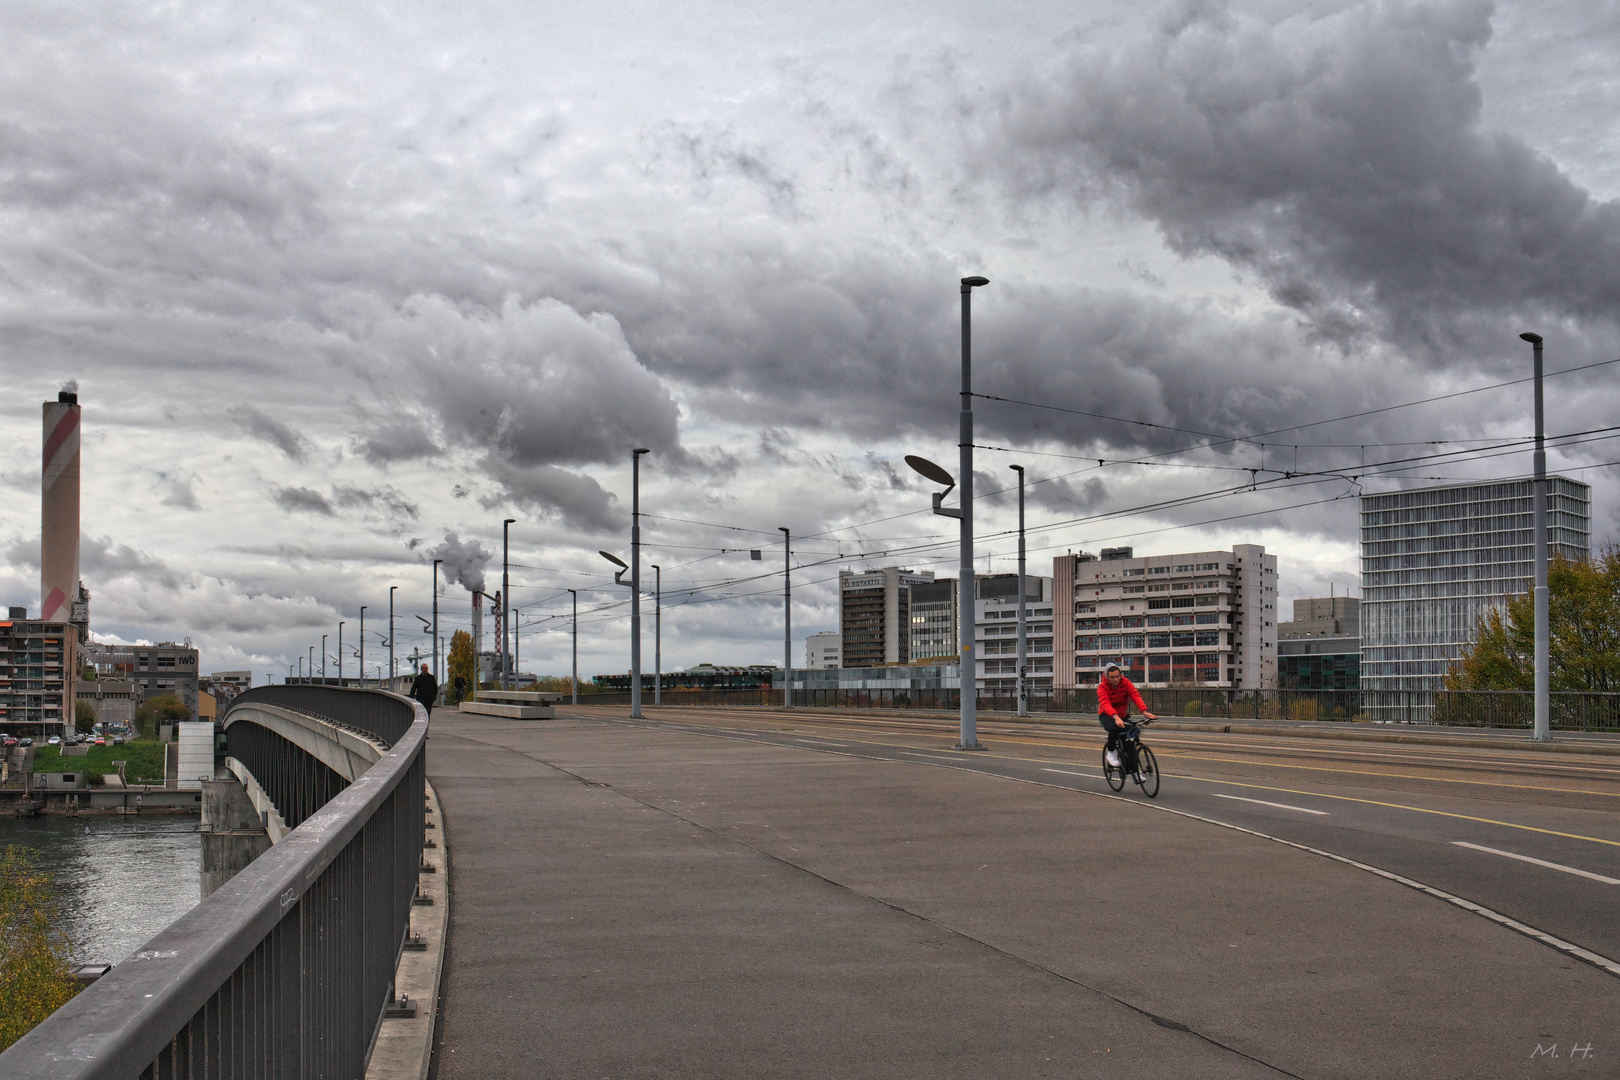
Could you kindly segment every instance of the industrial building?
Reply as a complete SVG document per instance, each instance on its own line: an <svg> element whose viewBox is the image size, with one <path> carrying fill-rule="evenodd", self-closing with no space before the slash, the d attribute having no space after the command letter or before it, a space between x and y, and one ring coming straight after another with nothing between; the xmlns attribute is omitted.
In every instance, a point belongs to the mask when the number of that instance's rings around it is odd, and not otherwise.
<svg viewBox="0 0 1620 1080"><path fill-rule="evenodd" d="M1363 691L1430 691L1439 689L1452 663L1459 659L1481 618L1511 595L1529 591L1534 573L1534 480L1520 479L1408 490L1360 497L1363 569L1360 610L1360 678ZM1557 475L1548 479L1548 538L1550 555L1584 561L1589 555L1590 486ZM1406 704L1390 700L1388 708L1404 709Z"/></svg>
<svg viewBox="0 0 1620 1080"><path fill-rule="evenodd" d="M1229 550L1136 557L1131 548L1104 549L1100 557L1083 552L1053 559L1054 637L1062 645L1054 653L1054 676L1057 687L1087 687L1101 680L1106 664L1117 663L1131 680L1146 685L1186 685L1265 690L1277 687L1277 560L1260 545L1240 544Z"/></svg>
<svg viewBox="0 0 1620 1080"><path fill-rule="evenodd" d="M188 644L167 642L154 645L103 645L92 643L82 649L83 661L95 670L99 678L126 680L134 684L138 703L160 695L174 695L196 718L199 702L198 651Z"/></svg>

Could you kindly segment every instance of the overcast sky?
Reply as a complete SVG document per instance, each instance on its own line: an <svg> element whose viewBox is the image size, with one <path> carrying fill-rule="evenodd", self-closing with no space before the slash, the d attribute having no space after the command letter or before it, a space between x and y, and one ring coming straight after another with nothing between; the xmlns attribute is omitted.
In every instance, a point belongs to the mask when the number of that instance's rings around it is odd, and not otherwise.
<svg viewBox="0 0 1620 1080"><path fill-rule="evenodd" d="M627 604L597 549L629 556L630 447L642 445L645 560L664 566L664 666L781 661L781 525L794 532L796 664L805 633L835 628L837 568L897 564L954 574L953 522L926 513L931 487L901 460L916 452L955 469L959 277L990 277L975 298L975 390L1036 405L977 401L978 461L979 568L1013 569L1012 463L1028 467L1031 572L1049 573L1052 555L1125 543L1146 555L1260 543L1278 555L1284 602L1358 584L1357 492L1529 472L1530 389L1522 384L1321 425L1316 422L1525 377L1525 328L1545 334L1549 372L1620 358L1620 13L1592 3L1120 3L518 4L74 4L8 0L0 25L0 595L38 612L40 404L74 379L84 407L83 575L102 640L193 640L205 669L281 674L366 605L368 667L376 665L393 584L402 653L425 640L435 550L453 567L440 601L443 635L468 622L467 581L499 587L502 518L511 517L512 594L524 611L524 669L566 673L569 587L580 589L582 674L627 669ZM1548 379L1548 434L1607 428L1620 407L1620 364ZM1593 541L1614 537L1620 440L1584 436L1553 449L1552 467L1594 485ZM1149 505L1253 482L1258 489L1141 513Z"/></svg>

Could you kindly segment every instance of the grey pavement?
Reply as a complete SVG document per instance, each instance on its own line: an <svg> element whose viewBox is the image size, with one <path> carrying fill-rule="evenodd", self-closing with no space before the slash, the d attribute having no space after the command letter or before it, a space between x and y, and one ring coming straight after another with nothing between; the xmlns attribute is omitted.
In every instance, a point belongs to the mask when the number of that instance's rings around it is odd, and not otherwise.
<svg viewBox="0 0 1620 1080"><path fill-rule="evenodd" d="M977 773L586 719L523 723L444 712L435 716L428 761L451 846L452 922L437 1073L442 1077L1248 1077L1487 1077L1543 1074L1550 1065L1535 1049L1557 1043L1560 1074L1620 1076L1620 980L1467 912L1373 875L1269 841L1081 791Z"/></svg>

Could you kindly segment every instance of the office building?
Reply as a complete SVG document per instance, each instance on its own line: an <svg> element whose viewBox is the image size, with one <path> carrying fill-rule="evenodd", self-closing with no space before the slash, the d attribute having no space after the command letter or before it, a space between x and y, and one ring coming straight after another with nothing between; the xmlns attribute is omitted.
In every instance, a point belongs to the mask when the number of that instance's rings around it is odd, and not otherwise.
<svg viewBox="0 0 1620 1080"><path fill-rule="evenodd" d="M909 660L913 663L929 659L938 659L955 662L959 654L957 580L951 577L910 586L909 608L910 630Z"/></svg>
<svg viewBox="0 0 1620 1080"><path fill-rule="evenodd" d="M127 726L132 724L138 702L135 683L122 679L98 679L93 680L79 679L76 684L75 701L88 703L94 712L96 721L105 725Z"/></svg>
<svg viewBox="0 0 1620 1080"><path fill-rule="evenodd" d="M1482 616L1509 596L1530 590L1534 572L1534 482L1524 479L1407 490L1360 498L1363 567L1360 612L1360 676L1362 690L1426 691L1439 689L1450 665L1460 657ZM1590 486L1560 476L1549 478L1548 533L1550 555L1583 561L1589 554Z"/></svg>
<svg viewBox="0 0 1620 1080"><path fill-rule="evenodd" d="M1360 638L1360 599L1343 596L1294 599L1292 621L1278 622L1278 641L1298 638L1321 637L1341 637Z"/></svg>
<svg viewBox="0 0 1620 1080"><path fill-rule="evenodd" d="M813 670L836 669L841 667L841 635L837 632L824 632L808 636L806 640L806 669Z"/></svg>
<svg viewBox="0 0 1620 1080"><path fill-rule="evenodd" d="M976 576L976 624L975 647L977 686L981 692L998 696L1014 696L1017 691L1017 573ZM1026 656L1028 693L1033 697L1050 697L1053 687L1053 610L1051 578L1026 574Z"/></svg>
<svg viewBox="0 0 1620 1080"><path fill-rule="evenodd" d="M1108 663L1117 663L1131 680L1145 685L1189 685L1251 689L1274 688L1277 684L1277 560L1260 545L1241 544L1230 550L1136 557L1131 548L1104 549L1101 557L1082 552L1053 559L1054 637L1061 645L1054 653L1054 678L1058 687L1094 686Z"/></svg>
<svg viewBox="0 0 1620 1080"><path fill-rule="evenodd" d="M77 627L65 620L30 620L24 607L9 607L8 619L0 620L0 724L9 735L49 736L71 730L74 714L78 640Z"/></svg>
<svg viewBox="0 0 1620 1080"><path fill-rule="evenodd" d="M910 586L934 581L933 572L888 567L874 570L840 572L840 602L841 664L848 667L872 667L910 662Z"/></svg>

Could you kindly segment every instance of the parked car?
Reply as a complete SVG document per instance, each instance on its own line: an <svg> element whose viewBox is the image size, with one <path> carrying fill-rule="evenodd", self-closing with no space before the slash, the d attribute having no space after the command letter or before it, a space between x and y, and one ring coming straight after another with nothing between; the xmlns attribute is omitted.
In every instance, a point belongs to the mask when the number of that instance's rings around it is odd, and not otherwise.
<svg viewBox="0 0 1620 1080"><path fill-rule="evenodd" d="M112 740L112 745L116 746L123 745L125 741L124 735L115 735Z"/></svg>
<svg viewBox="0 0 1620 1080"><path fill-rule="evenodd" d="M53 746L58 746L62 745L63 741L61 737L56 735L52 735L47 740L47 744Z"/></svg>
<svg viewBox="0 0 1620 1080"><path fill-rule="evenodd" d="M24 736L19 740L18 745L23 748L31 747L33 744L33 738Z"/></svg>
<svg viewBox="0 0 1620 1080"><path fill-rule="evenodd" d="M93 745L98 746L103 746L107 745L106 737L98 735L95 739Z"/></svg>

